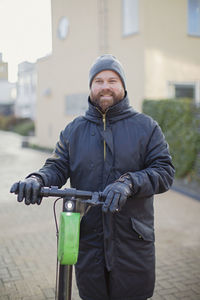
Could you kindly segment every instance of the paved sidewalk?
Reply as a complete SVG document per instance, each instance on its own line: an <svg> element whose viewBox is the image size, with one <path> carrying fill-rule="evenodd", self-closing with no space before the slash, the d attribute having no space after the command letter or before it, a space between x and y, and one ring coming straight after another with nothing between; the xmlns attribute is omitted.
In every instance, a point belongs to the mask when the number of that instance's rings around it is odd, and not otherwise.
<svg viewBox="0 0 200 300"><path fill-rule="evenodd" d="M152 299L155 300L162 300L160 299L173 300L177 299L186 300L200 300L200 218L200 202L188 197L173 191L170 191L166 193L155 197L155 216L157 260L157 277L155 293Z"/></svg>
<svg viewBox="0 0 200 300"><path fill-rule="evenodd" d="M9 194L10 185L16 180L22 178L31 171L39 168L44 160L47 156L47 154L27 149L21 149L17 136L9 135L10 146L4 149L2 145L6 144L6 136L0 132L0 137L2 142L0 146L0 158L1 162L0 175L1 179L0 186L1 191L0 202L0 300L37 300L54 299L55 276L56 262L56 245L55 228L52 207L53 199L47 199L39 206L27 206L17 202L14 195ZM200 202L173 191L170 191L161 195L155 196L155 207L157 263L157 278L155 292L152 300L173 300L177 299L186 300L200 300ZM73 294L73 300L80 300L74 281Z"/></svg>

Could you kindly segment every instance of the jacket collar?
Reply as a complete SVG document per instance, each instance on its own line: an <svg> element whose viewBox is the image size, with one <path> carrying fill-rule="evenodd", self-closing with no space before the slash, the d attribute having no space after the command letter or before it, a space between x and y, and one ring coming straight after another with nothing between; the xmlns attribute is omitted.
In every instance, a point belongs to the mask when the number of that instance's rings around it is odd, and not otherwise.
<svg viewBox="0 0 200 300"><path fill-rule="evenodd" d="M120 102L119 102L116 104L108 108L108 109L105 114L106 115L106 119L108 119L110 123L113 123L121 119L127 118L136 114L138 113L129 105L129 100L127 94L127 92L125 96ZM87 112L86 110L85 118L91 121L96 123L100 123L102 120L103 113L100 110L100 109L91 102L90 97L88 97L88 104L89 106Z"/></svg>

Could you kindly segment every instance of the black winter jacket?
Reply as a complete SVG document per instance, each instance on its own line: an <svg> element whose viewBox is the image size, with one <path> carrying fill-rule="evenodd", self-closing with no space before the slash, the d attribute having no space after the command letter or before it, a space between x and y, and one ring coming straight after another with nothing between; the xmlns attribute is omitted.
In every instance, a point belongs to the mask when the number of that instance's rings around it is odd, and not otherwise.
<svg viewBox="0 0 200 300"><path fill-rule="evenodd" d="M123 174L128 173L131 177L133 185L133 195L128 200L120 212L116 214L102 214L101 208L91 208L81 221L80 253L78 262L76 266L77 282L81 296L87 298L87 281L91 282L92 275L90 269L95 273L95 264L101 261L100 255L105 254L105 265L115 276L116 285L113 289L113 299L137 299L151 297L154 289L155 273L154 224L153 195L167 191L173 182L174 170L166 141L157 123L150 117L135 111L129 104L127 95L122 101L107 110L105 117L89 100L89 108L85 115L77 118L73 121L61 132L59 141L52 156L38 172L33 174L41 175L46 186L56 185L60 187L70 178L71 186L77 189L92 191L101 191L109 184L116 180ZM120 295L120 287L118 283L120 276L127 285L127 295Z"/></svg>

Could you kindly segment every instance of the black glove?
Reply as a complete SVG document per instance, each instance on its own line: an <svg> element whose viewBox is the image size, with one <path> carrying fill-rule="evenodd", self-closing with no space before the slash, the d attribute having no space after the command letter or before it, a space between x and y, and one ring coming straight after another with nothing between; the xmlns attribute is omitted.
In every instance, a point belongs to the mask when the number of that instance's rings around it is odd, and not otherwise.
<svg viewBox="0 0 200 300"><path fill-rule="evenodd" d="M38 205L41 204L42 198L43 197L39 196L40 190L42 186L44 186L42 178L41 178L38 176L33 175L28 178L25 179L25 180L14 183L11 188L10 191L12 193L18 194L17 200L20 202L24 201L26 205L33 204L37 203Z"/></svg>
<svg viewBox="0 0 200 300"><path fill-rule="evenodd" d="M102 207L102 211L105 213L109 211L113 213L119 211L125 203L128 197L131 196L132 192L133 192L132 187L132 183L129 175L125 175L123 176L122 176L117 180L113 183L107 186L104 190L102 195L105 200L105 201Z"/></svg>

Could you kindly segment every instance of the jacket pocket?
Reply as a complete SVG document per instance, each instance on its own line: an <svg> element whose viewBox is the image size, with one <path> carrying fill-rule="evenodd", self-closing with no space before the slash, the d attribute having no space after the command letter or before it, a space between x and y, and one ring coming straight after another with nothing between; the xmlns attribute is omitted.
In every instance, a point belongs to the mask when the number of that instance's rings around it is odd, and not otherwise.
<svg viewBox="0 0 200 300"><path fill-rule="evenodd" d="M155 238L154 229L145 224L138 220L132 217L131 218L132 229L138 234L138 238L139 238L145 241L149 241L154 242L155 240Z"/></svg>

